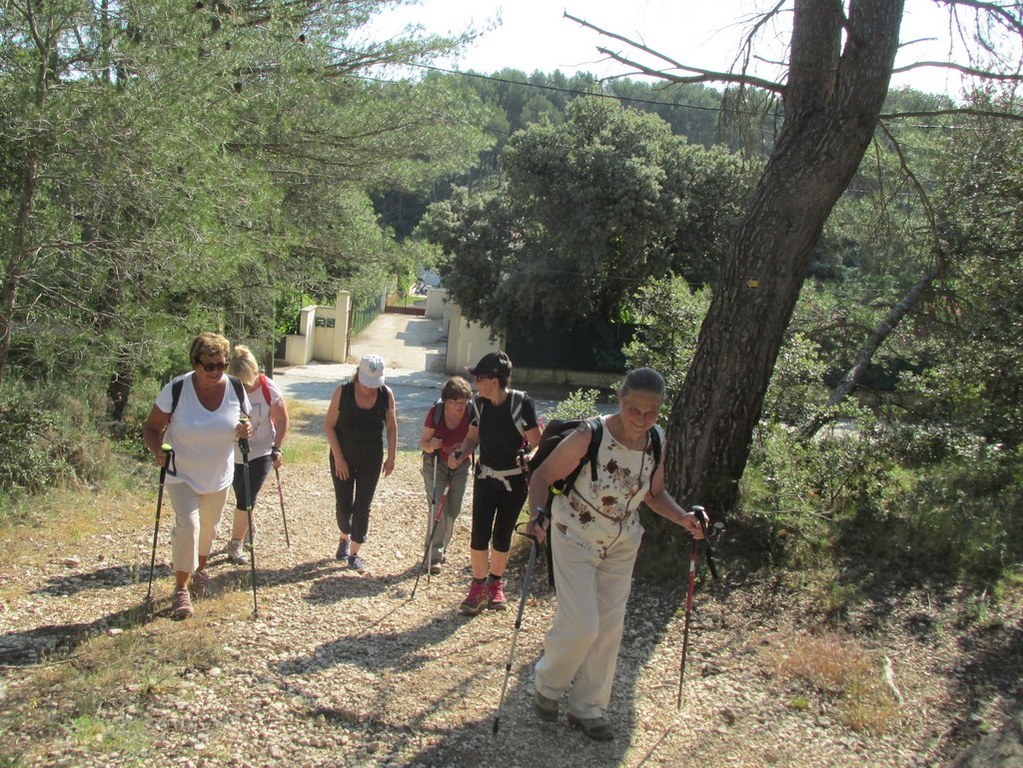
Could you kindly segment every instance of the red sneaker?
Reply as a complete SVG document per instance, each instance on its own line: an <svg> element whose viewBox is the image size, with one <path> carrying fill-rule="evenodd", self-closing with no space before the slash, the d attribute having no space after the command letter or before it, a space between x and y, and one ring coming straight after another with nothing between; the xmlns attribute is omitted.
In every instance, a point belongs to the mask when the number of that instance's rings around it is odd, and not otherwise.
<svg viewBox="0 0 1023 768"><path fill-rule="evenodd" d="M496 610L504 610L506 607L506 599L503 590L503 578L499 578L490 577L487 583L488 600L490 608Z"/></svg>
<svg viewBox="0 0 1023 768"><path fill-rule="evenodd" d="M469 615L476 615L480 613L487 604L488 600L487 588L485 581L473 579L468 595L461 604L459 609L462 614Z"/></svg>

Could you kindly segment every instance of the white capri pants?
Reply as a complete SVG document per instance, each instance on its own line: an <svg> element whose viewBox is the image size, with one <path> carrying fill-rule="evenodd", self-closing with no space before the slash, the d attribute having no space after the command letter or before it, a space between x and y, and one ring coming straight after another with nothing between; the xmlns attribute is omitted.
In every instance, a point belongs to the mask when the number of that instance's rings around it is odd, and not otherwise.
<svg viewBox="0 0 1023 768"><path fill-rule="evenodd" d="M199 555L206 556L210 554L227 497L230 486L215 492L204 494L198 494L186 483L176 483L165 486L175 515L175 525L172 531L172 553L173 567L176 572L192 573L197 569Z"/></svg>
<svg viewBox="0 0 1023 768"><path fill-rule="evenodd" d="M550 529L557 594L557 613L544 641L544 655L535 666L535 684L538 691L548 698L557 699L571 687L567 711L580 718L594 718L603 715L609 705L634 565L643 529L638 525L609 548L604 559L571 534L563 532L553 524Z"/></svg>

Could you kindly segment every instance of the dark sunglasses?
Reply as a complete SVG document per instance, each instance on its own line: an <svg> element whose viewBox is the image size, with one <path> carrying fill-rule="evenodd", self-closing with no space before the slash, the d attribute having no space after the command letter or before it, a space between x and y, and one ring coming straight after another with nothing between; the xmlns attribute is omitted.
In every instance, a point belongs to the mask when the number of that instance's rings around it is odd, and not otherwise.
<svg viewBox="0 0 1023 768"><path fill-rule="evenodd" d="M475 381L479 382L479 381L496 378L494 376L485 374L478 374L474 376Z"/></svg>
<svg viewBox="0 0 1023 768"><path fill-rule="evenodd" d="M218 363L207 363L199 362L198 365L200 365L205 372L224 371L228 368L228 364L226 362Z"/></svg>

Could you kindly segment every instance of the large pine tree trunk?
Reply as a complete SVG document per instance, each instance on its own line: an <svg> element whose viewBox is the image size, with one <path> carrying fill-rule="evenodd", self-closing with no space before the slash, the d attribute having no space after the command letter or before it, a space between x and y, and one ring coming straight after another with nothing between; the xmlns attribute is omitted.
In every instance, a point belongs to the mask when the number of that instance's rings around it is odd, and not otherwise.
<svg viewBox="0 0 1023 768"><path fill-rule="evenodd" d="M839 0L796 0L789 77L784 98L785 120L774 150L737 231L730 255L703 325L694 358L684 384L671 406L666 470L670 490L684 503L700 503L720 516L733 506L769 380L817 241L827 217L854 174L869 143L886 94L897 46L904 0L851 0L848 19Z"/></svg>

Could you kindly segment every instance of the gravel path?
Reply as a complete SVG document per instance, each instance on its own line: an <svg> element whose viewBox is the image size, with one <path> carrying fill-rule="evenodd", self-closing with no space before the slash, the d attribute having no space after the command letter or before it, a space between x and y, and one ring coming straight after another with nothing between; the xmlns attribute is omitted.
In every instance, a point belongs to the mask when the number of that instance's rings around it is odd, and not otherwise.
<svg viewBox="0 0 1023 768"><path fill-rule="evenodd" d="M971 615L967 598L942 585L901 585L882 574L850 582L863 593L846 614L826 617L821 596L803 592L781 574L741 569L726 538L718 555L725 579L716 589L701 580L691 626L689 662L680 710L676 706L682 638L683 574L674 590L634 585L611 707L615 741L595 744L564 722L540 723L531 710L531 671L557 604L541 564L526 604L498 734L492 729L509 653L528 549L516 549L508 574L509 610L464 618L456 610L468 586L469 513L459 517L450 562L412 595L427 511L417 453L402 452L395 473L380 483L364 555L373 573L363 578L336 563L332 492L325 466L285 467L284 477L291 548L286 547L271 481L257 509L258 617L253 618L247 568L229 565L217 548L211 561L212 597L196 604L195 625L209 629L217 649L213 659L180 666L171 680L147 681L144 704L109 703L100 709L105 720L145 732L138 754L110 753L70 733L50 734L43 743L35 733L13 731L0 713L0 759L19 754L22 765L343 766L549 766L733 766L737 767L942 766L977 735L1001 724L1020 693L1023 641L1018 594L983 616ZM144 525L82 523L72 546L31 537L0 548L0 703L31 700L42 710L59 702L60 690L39 689L40 667L78 650L87 637L117 633L145 595L151 536ZM835 651L832 628L839 628L874 665L868 674L880 688L888 660L891 711L880 734L851 728L847 698L826 680L810 680L784 667L793 653L823 659ZM162 528L155 593L163 610L131 628L144 639L170 633L183 625L169 620L169 520ZM410 445L419 426L411 418L403 428L402 445Z"/></svg>
<svg viewBox="0 0 1023 768"><path fill-rule="evenodd" d="M194 621L207 624L222 648L217 664L182 668L175 682L160 689L144 708L110 711L108 717L143 721L153 749L130 760L97 756L80 746L27 755L25 764L54 765L476 766L676 765L745 766L938 766L986 722L997 722L1010 678L1018 687L1018 623L952 632L958 606L906 591L891 602L870 601L847 623L862 630L866 647L890 658L903 702L895 729L879 737L850 730L838 716L842 701L803 681L774 674L770 658L808 635L818 621L777 585L732 572L724 589L698 591L682 708L675 707L682 636L681 593L637 585L632 596L611 711L616 737L612 744L594 744L564 723L540 724L530 709L530 673L556 605L540 566L534 593L528 598L498 735L492 727L509 651L525 560L521 551L509 571L510 610L463 618L456 611L467 585L468 514L459 519L452 562L440 575L421 580L415 599L410 599L426 509L414 455L403 454L396 474L381 483L365 554L373 574L362 578L333 561L332 495L325 470L292 468L286 475L291 549L285 547L276 508L264 507L258 534L259 617L252 619L246 572L217 555L211 562L213 598L198 604ZM25 570L4 567L2 584L10 595L16 583L24 594L2 603L0 650L6 688L13 694L42 652L73 648L68 627L100 634L144 595L144 586L130 572L148 559L149 537L136 533L85 535L80 542L81 564L65 564L54 554L48 567ZM155 592L167 595L169 565L162 562ZM143 631L159 633L176 625L159 615ZM170 553L164 530L161 556Z"/></svg>

